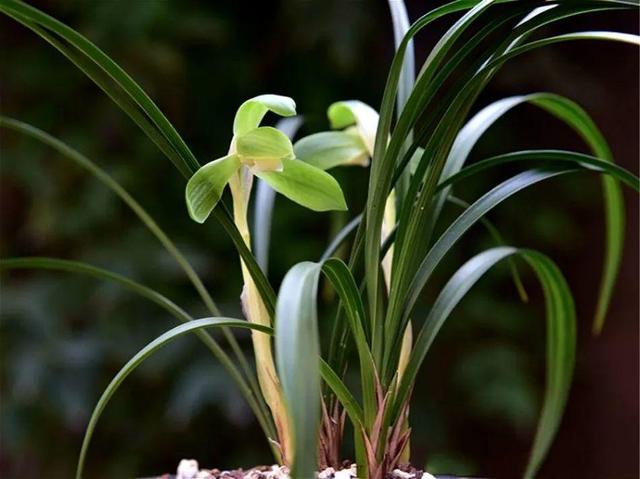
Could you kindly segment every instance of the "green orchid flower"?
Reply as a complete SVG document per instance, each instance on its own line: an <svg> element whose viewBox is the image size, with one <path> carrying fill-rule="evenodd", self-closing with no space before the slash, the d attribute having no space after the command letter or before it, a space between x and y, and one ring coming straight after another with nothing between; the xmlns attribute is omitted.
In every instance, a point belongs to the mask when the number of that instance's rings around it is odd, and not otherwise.
<svg viewBox="0 0 640 479"><path fill-rule="evenodd" d="M243 189L247 200L253 175L261 178L275 190L295 202L314 211L347 210L343 194L339 185L333 177L312 164L297 159L291 142L287 136L275 128L259 126L266 113L270 111L284 117L296 115L296 106L292 98L276 95L260 95L245 102L240 106L236 114L233 127L233 135L228 154L201 167L190 179L186 188L186 200L189 213L192 219L200 223L205 221L220 199L226 186L239 171L243 177Z"/></svg>
<svg viewBox="0 0 640 479"><path fill-rule="evenodd" d="M373 150L378 121L378 113L368 105L360 101L351 100L333 103L328 109L327 114L330 124L334 131L321 132L304 137L295 143L294 150L296 157L311 165L324 170L343 165L357 165L365 167L369 165Z"/></svg>
<svg viewBox="0 0 640 479"><path fill-rule="evenodd" d="M355 165L367 167L373 154L375 139L379 118L378 112L370 106L358 100L348 100L333 103L327 110L327 114L332 130L310 135L299 140L294 145L294 152L296 157L323 170L327 170L337 166L346 166ZM416 165L424 152L423 148L417 148L410 161L410 172L413 173Z"/></svg>

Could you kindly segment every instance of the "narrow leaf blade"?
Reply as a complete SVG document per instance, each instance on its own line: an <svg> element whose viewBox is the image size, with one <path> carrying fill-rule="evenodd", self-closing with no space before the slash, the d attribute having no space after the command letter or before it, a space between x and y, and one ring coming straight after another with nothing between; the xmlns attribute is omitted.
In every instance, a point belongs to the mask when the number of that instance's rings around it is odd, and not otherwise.
<svg viewBox="0 0 640 479"><path fill-rule="evenodd" d="M316 459L321 409L320 401L321 397L320 370L319 360L320 352L318 332L316 299L320 270L320 264L303 261L290 269L283 281L279 292L276 310L275 342L277 366L289 415L289 422L294 445L294 461L292 469L292 479L301 479L313 477L316 467Z"/></svg>

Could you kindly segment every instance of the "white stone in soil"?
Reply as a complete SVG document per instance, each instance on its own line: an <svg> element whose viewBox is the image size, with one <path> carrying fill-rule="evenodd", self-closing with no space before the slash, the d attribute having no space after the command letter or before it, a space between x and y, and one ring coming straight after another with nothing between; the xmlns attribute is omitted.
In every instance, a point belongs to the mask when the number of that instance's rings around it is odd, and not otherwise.
<svg viewBox="0 0 640 479"><path fill-rule="evenodd" d="M327 468L323 470L318 473L318 479L329 479L333 478L335 473L335 469L331 467L327 467Z"/></svg>
<svg viewBox="0 0 640 479"><path fill-rule="evenodd" d="M245 474L244 479L259 479L262 475L260 472L254 469L249 471Z"/></svg>
<svg viewBox="0 0 640 479"><path fill-rule="evenodd" d="M415 474L403 471L399 469L395 469L391 472L396 478L401 479L411 479L415 478Z"/></svg>
<svg viewBox="0 0 640 479"><path fill-rule="evenodd" d="M350 479L355 478L357 477L356 472L355 465L347 469L343 469L339 470L334 473L334 479Z"/></svg>
<svg viewBox="0 0 640 479"><path fill-rule="evenodd" d="M272 465L271 471L266 472L267 479L289 479L289 469L285 466Z"/></svg>
<svg viewBox="0 0 640 479"><path fill-rule="evenodd" d="M199 471L198 461L194 460L182 459L179 464L177 470L177 479L195 479Z"/></svg>

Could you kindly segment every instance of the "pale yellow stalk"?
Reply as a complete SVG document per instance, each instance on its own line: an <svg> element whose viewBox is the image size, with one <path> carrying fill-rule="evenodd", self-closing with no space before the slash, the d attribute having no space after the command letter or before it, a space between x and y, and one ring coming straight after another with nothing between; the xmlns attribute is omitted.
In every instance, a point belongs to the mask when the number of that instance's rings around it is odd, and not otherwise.
<svg viewBox="0 0 640 479"><path fill-rule="evenodd" d="M392 190L386 201L381 232L381 241L384 242L390 234L395 226L396 220L396 199L395 190ZM397 369L397 379L398 385L408 365L409 357L411 352L413 336L411 323L409 322L404 332ZM388 292L391 286L391 277L393 253L393 245L388 250L382 261L382 267L384 279ZM408 441L400 457L400 463L408 463L410 459L410 444ZM403 427L403 431L408 430L409 424L407 418Z"/></svg>
<svg viewBox="0 0 640 479"><path fill-rule="evenodd" d="M293 453L288 424L288 418L284 402L281 385L277 375L273 355L271 339L265 334L258 332L252 332L252 339L255 355L258 381L265 400L271 411L278 435L277 439L281 455L281 462L286 465L292 465ZM251 238L247 218L248 204L252 183L253 176L246 166L242 166L229 182L230 189L232 194L234 221L247 247L251 250ZM244 285L242 296L242 304L245 316L248 321L265 326L271 326L271 319L254 282L245 264L241 258L241 263ZM235 149L233 141L230 153Z"/></svg>

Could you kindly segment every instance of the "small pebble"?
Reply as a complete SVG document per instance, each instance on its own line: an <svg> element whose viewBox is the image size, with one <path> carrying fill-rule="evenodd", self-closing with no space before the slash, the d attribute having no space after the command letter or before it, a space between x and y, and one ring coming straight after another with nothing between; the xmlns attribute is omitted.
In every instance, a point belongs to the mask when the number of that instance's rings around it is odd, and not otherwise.
<svg viewBox="0 0 640 479"><path fill-rule="evenodd" d="M266 474L267 479L289 479L289 471L286 466L282 466L274 465Z"/></svg>
<svg viewBox="0 0 640 479"><path fill-rule="evenodd" d="M191 459L192 460L182 459L179 464L177 470L177 479L195 479L199 471L198 461Z"/></svg>
<svg viewBox="0 0 640 479"><path fill-rule="evenodd" d="M334 478L335 470L334 468L330 467L329 467L321 471L318 475L318 479L329 479Z"/></svg>
<svg viewBox="0 0 640 479"><path fill-rule="evenodd" d="M416 476L412 473L406 472L399 469L392 470L392 474L397 478L402 479L412 479ZM424 477L423 475L423 479L429 479Z"/></svg>
<svg viewBox="0 0 640 479"><path fill-rule="evenodd" d="M354 468L350 468L348 469L342 469L338 471L336 471L334 475L334 479L351 479L356 477Z"/></svg>

